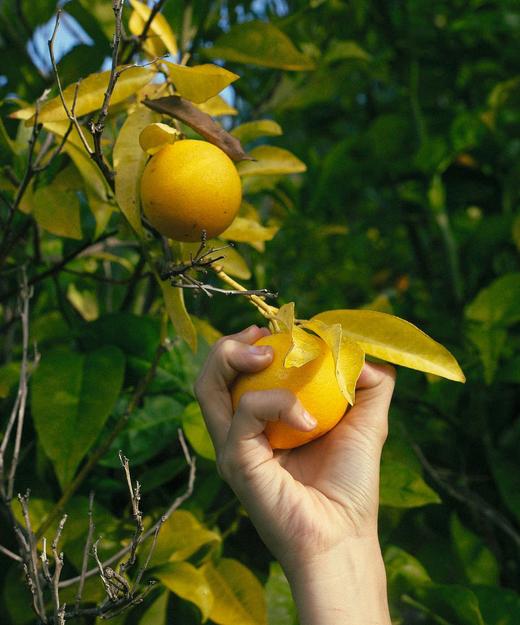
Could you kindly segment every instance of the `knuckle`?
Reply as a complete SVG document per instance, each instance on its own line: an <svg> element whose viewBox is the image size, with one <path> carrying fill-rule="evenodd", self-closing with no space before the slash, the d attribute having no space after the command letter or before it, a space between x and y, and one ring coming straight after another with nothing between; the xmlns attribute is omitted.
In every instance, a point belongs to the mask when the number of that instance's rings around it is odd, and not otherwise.
<svg viewBox="0 0 520 625"><path fill-rule="evenodd" d="M237 412L245 413L248 414L254 411L257 405L259 397L259 391L247 391L241 396L237 406Z"/></svg>

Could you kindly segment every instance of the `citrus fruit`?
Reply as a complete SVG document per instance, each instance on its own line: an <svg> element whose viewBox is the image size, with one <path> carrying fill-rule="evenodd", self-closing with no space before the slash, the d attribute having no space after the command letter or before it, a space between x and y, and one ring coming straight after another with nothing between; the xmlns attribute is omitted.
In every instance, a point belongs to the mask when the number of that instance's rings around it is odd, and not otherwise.
<svg viewBox="0 0 520 625"><path fill-rule="evenodd" d="M181 140L164 147L152 157L145 167L141 181L141 195L143 210L150 223L163 235L179 241L192 242L200 240L202 231L206 230L208 239L220 235L231 224L239 209L242 195L240 178L232 161L221 149L205 141L197 140Z"/></svg>
<svg viewBox="0 0 520 625"><path fill-rule="evenodd" d="M288 449L300 446L326 433L336 425L346 412L347 402L342 394L335 375L335 362L331 351L325 342L320 339L323 346L321 353L313 360L300 367L285 368L283 362L286 354L291 346L291 335L287 333L279 333L260 338L255 345L270 345L274 352L273 362L266 368L260 372L239 375L231 389L233 409L237 408L241 396L246 392L275 389L286 389L293 392L307 411L317 420L317 426L309 432L299 431L279 421L267 423L265 433L273 449Z"/></svg>

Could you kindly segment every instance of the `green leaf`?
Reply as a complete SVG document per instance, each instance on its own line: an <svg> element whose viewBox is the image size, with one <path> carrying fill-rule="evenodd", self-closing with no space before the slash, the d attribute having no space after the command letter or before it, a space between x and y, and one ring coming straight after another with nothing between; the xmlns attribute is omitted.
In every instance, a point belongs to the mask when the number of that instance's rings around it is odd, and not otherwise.
<svg viewBox="0 0 520 625"><path fill-rule="evenodd" d="M498 490L504 503L514 516L519 523L520 521L520 473L518 470L518 461L517 456L490 450L489 453L489 459L493 476Z"/></svg>
<svg viewBox="0 0 520 625"><path fill-rule="evenodd" d="M131 459L132 466L137 466L145 462L159 453L165 448L171 445L171 441L175 439L177 431L181 423L181 416L185 407L170 396L159 395L145 398L143 407L133 411L124 430L116 439L100 464L114 468L120 467L118 456L118 450L122 450L125 455Z"/></svg>
<svg viewBox="0 0 520 625"><path fill-rule="evenodd" d="M102 72L92 74L81 81L78 89L74 113L78 118L101 108L109 82L110 70ZM133 95L141 88L150 82L155 75L155 71L141 67L131 67L121 73L117 81L110 100L110 107ZM38 121L42 123L64 121L68 119L62 103L61 97L57 96L42 106L39 112ZM69 112L73 104L76 91L76 83L68 86L64 91L63 96ZM12 114L12 118L29 120L34 114L35 110L34 105L20 110Z"/></svg>
<svg viewBox="0 0 520 625"><path fill-rule="evenodd" d="M298 71L314 69L314 63L299 51L287 36L270 22L250 21L235 26L227 33L218 38L213 46L203 50L206 55L213 58L274 68Z"/></svg>
<svg viewBox="0 0 520 625"><path fill-rule="evenodd" d="M83 187L82 181L75 167L70 166L59 172L52 182L39 188L25 197L25 208L29 208L38 224L46 230L56 235L78 240L82 239L82 233L80 217L80 202L78 193Z"/></svg>
<svg viewBox="0 0 520 625"><path fill-rule="evenodd" d="M409 508L418 507L434 503L440 503L440 498L424 481L420 473L414 470L406 464L393 460L387 460L383 450L383 455L381 463L380 484L380 505L401 508Z"/></svg>
<svg viewBox="0 0 520 625"><path fill-rule="evenodd" d="M475 345L478 350L482 364L484 373L484 380L488 386L493 382L499 362L499 360L505 346L507 337L507 331L504 327L498 326L491 326L475 323L466 328L466 333L471 342Z"/></svg>
<svg viewBox="0 0 520 625"><path fill-rule="evenodd" d="M211 561L202 568L214 597L214 603L210 615L210 620L220 625L267 625L267 610L264 592L260 583L248 568L236 560L223 558L215 566Z"/></svg>
<svg viewBox="0 0 520 625"><path fill-rule="evenodd" d="M207 528L189 511L181 509L172 513L162 526L158 536L157 543L150 562L150 568L168 562L180 562L186 560L202 547L207 546L211 547L220 543L221 539L219 534ZM147 554L147 547L141 551L141 558L145 558ZM149 546L151 538L146 542Z"/></svg>
<svg viewBox="0 0 520 625"><path fill-rule="evenodd" d="M478 321L491 324L500 324L507 327L520 321L520 272L506 274L497 279L486 288L481 290L473 301L467 305L465 312L467 318L474 321Z"/></svg>
<svg viewBox="0 0 520 625"><path fill-rule="evenodd" d="M200 104L219 94L224 89L239 78L239 76L217 65L211 64L204 64L191 67L183 65L176 65L165 60L163 63L166 68L169 78L174 85L177 94L195 103Z"/></svg>
<svg viewBox="0 0 520 625"><path fill-rule="evenodd" d="M278 562L270 562L269 575L265 588L265 593L267 605L268 621L269 625L297 625L298 621L296 609L289 584L283 570Z"/></svg>
<svg viewBox="0 0 520 625"><path fill-rule="evenodd" d="M471 590L478 599L480 610L484 621L486 625L517 625L520 621L520 595L512 590L504 588L491 587L480 585L472 585Z"/></svg>
<svg viewBox="0 0 520 625"><path fill-rule="evenodd" d="M167 591L163 591L159 595L151 604L144 613L139 621L139 625L167 625L167 614L168 600L171 594Z"/></svg>
<svg viewBox="0 0 520 625"><path fill-rule="evenodd" d="M206 621L211 612L214 602L214 597L207 580L202 570L197 568L188 562L169 562L155 571L154 574L168 589L182 598L195 604L200 610L203 622Z"/></svg>
<svg viewBox="0 0 520 625"><path fill-rule="evenodd" d="M241 176L284 174L288 174L301 173L306 171L306 165L293 154L285 149L273 146L263 145L253 149L249 154L255 161L242 161L237 164L237 170Z"/></svg>
<svg viewBox="0 0 520 625"><path fill-rule="evenodd" d="M380 312L365 310L329 310L316 315L311 319L317 319L329 324L338 323L342 325L345 335L358 343L365 353L389 362L444 377L453 380L462 382L466 380L457 362L448 350L410 323L397 317Z"/></svg>
<svg viewBox="0 0 520 625"><path fill-rule="evenodd" d="M8 397L12 390L16 387L19 380L20 364L18 363L10 363L0 367L0 400Z"/></svg>
<svg viewBox="0 0 520 625"><path fill-rule="evenodd" d="M185 409L182 415L182 420L183 430L191 446L195 449L196 453L205 458L214 461L216 460L215 451L204 421L198 402L191 402Z"/></svg>
<svg viewBox="0 0 520 625"><path fill-rule="evenodd" d="M424 584L416 590L416 595L420 603L422 604L430 611L451 623L458 625L486 625L480 611L478 599L472 591L464 587L456 585Z"/></svg>
<svg viewBox="0 0 520 625"><path fill-rule="evenodd" d="M277 136L281 135L283 131L279 124L272 120L268 119L263 119L244 123L232 129L231 134L237 138L242 144L246 144L260 137L269 136Z"/></svg>
<svg viewBox="0 0 520 625"><path fill-rule="evenodd" d="M46 454L53 463L56 474L62 488L72 479L79 464L91 447L102 430L114 406L122 386L124 371L124 356L118 348L111 346L106 346L86 354L82 354L68 350L55 350L43 354L41 362L33 377L31 402L33 419L39 440Z"/></svg>
<svg viewBox="0 0 520 625"><path fill-rule="evenodd" d="M140 199L140 181L148 156L141 149L139 143L139 137L144 128L159 119L158 115L146 107L138 106L133 112L129 114L119 132L113 149L113 161L116 174L115 183L115 193L117 202L123 214L138 237L144 238L144 232L141 222Z"/></svg>
<svg viewBox="0 0 520 625"><path fill-rule="evenodd" d="M417 587L430 581L430 577L421 563L413 556L397 546L390 545L385 549L384 558L389 593L392 598L398 599L405 593L411 593Z"/></svg>
<svg viewBox="0 0 520 625"><path fill-rule="evenodd" d="M324 63L332 63L337 61L350 60L370 61L372 57L359 44L354 41L348 40L334 40L329 47L329 48L323 58Z"/></svg>
<svg viewBox="0 0 520 625"><path fill-rule="evenodd" d="M496 559L492 552L485 545L481 538L472 532L463 525L456 514L453 512L450 520L450 526L452 539L455 549L459 556L469 581L475 584L480 584L497 585L499 578L499 567Z"/></svg>

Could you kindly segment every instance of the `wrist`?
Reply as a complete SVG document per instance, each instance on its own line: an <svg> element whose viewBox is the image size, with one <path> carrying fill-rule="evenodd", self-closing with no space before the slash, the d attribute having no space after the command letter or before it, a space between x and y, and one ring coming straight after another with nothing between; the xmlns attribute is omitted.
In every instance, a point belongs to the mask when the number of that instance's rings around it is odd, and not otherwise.
<svg viewBox="0 0 520 625"><path fill-rule="evenodd" d="M300 618L300 625L391 625L387 598L386 577L382 555L377 537L350 539L325 553L317 554L288 563L281 563L290 584Z"/></svg>

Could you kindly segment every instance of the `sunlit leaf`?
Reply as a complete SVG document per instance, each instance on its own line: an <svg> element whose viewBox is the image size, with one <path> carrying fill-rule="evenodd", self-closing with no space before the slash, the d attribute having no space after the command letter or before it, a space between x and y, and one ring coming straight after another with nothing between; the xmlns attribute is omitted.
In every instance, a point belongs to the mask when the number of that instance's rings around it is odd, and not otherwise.
<svg viewBox="0 0 520 625"><path fill-rule="evenodd" d="M170 54L175 56L178 52L178 48L175 36L168 23L165 17L159 12L154 17L150 26L150 31L160 39ZM130 4L143 21L145 24L148 20L152 10L144 3L140 2L137 0L130 0ZM141 32L132 34L140 35L142 31Z"/></svg>
<svg viewBox="0 0 520 625"><path fill-rule="evenodd" d="M74 112L79 117L100 109L103 103L105 93L109 84L110 70L92 74L81 81L78 90ZM123 71L118 79L110 100L110 105L113 106L134 94L142 87L152 80L156 71L141 67L132 67ZM63 121L68 120L60 97L57 96L41 107L38 117L40 123ZM76 84L72 84L64 90L63 95L68 109L70 110L72 106L76 89ZM36 110L32 106L15 112L11 116L18 119L30 119Z"/></svg>
<svg viewBox="0 0 520 625"><path fill-rule="evenodd" d="M215 451L201 412L198 402L191 402L185 409L182 416L182 420L183 430L190 444L195 450L197 454L207 459L216 461Z"/></svg>
<svg viewBox="0 0 520 625"><path fill-rule="evenodd" d="M150 28L145 39L142 44L142 49L153 59L164 56L166 48L159 35L153 33L152 29ZM140 15L138 11L133 10L128 21L128 26L130 31L134 36L139 37L142 32L143 32L146 22Z"/></svg>
<svg viewBox="0 0 520 625"><path fill-rule="evenodd" d="M220 625L267 625L267 612L264 592L261 584L248 568L236 560L224 558L215 566L211 561L202 568L214 597L214 602L210 615L210 620Z"/></svg>
<svg viewBox="0 0 520 625"><path fill-rule="evenodd" d="M233 116L238 115L238 110L234 107L221 96L220 95L216 95L204 102L196 105L198 109L213 117L228 116Z"/></svg>
<svg viewBox="0 0 520 625"><path fill-rule="evenodd" d="M253 161L243 161L237 164L237 170L241 176L261 175L286 174L301 173L306 171L306 165L292 153L285 149L273 146L262 145L255 148L249 153L250 157L256 159Z"/></svg>
<svg viewBox="0 0 520 625"><path fill-rule="evenodd" d="M455 359L448 350L410 323L397 317L380 312L365 310L330 310L318 314L312 318L329 324L340 323L346 336L358 343L365 353L392 363L431 373L460 382L466 381L464 375Z"/></svg>
<svg viewBox="0 0 520 625"><path fill-rule="evenodd" d="M231 134L240 140L243 145L260 137L269 136L277 136L281 135L283 131L279 124L272 120L268 119L263 119L244 123L234 128L231 132Z"/></svg>
<svg viewBox="0 0 520 625"><path fill-rule="evenodd" d="M280 30L270 22L262 22L257 20L242 23L233 27L230 31L218 38L212 47L204 48L204 53L212 58L288 70L310 70L314 68L314 63L297 49L287 35Z"/></svg>
<svg viewBox="0 0 520 625"><path fill-rule="evenodd" d="M26 196L24 206L27 210L30 206L30 211L39 225L46 230L56 235L79 240L82 236L80 213L80 201L78 193L83 187L82 180L74 166L69 166L60 172L51 183L41 187Z"/></svg>
<svg viewBox="0 0 520 625"><path fill-rule="evenodd" d="M291 335L291 345L284 357L284 367L300 367L319 356L323 349L323 345L319 339L295 325L295 310L294 301L280 307L274 318L280 327L281 331Z"/></svg>
<svg viewBox="0 0 520 625"><path fill-rule="evenodd" d="M118 348L109 345L85 354L63 349L47 352L42 355L41 362L32 379L32 394L31 398L32 414L39 441L45 453L52 462L62 489L72 479L79 464L97 438L113 408L122 386L124 370L124 356Z"/></svg>
<svg viewBox="0 0 520 625"><path fill-rule="evenodd" d="M184 561L205 545L212 546L217 545L222 540L219 534L206 528L192 513L186 510L180 509L172 513L168 519L163 523L158 536L156 546L150 561L150 568L169 561L176 562ZM147 546L141 551L140 558L145 560L147 552ZM152 537L144 544L151 545Z"/></svg>
<svg viewBox="0 0 520 625"><path fill-rule="evenodd" d="M115 184L116 199L122 212L135 232L142 238L145 234L141 223L140 206L140 178L146 162L147 156L139 147L139 137L144 128L158 119L157 115L147 107L138 106L135 111L129 114L119 132L114 146L113 155L114 168L116 173Z"/></svg>
<svg viewBox="0 0 520 625"><path fill-rule="evenodd" d="M193 603L199 608L203 622L207 619L212 609L214 602L214 597L206 577L201 569L199 569L187 562L170 562L160 567L158 570L154 571L154 575L171 591L182 598Z"/></svg>
<svg viewBox="0 0 520 625"><path fill-rule="evenodd" d="M166 61L162 63L166 68L169 77L179 95L195 103L200 104L219 94L224 89L233 82L237 80L239 76L217 65L211 64L204 64L191 67L183 65L177 65Z"/></svg>
<svg viewBox="0 0 520 625"><path fill-rule="evenodd" d="M92 290L87 289L80 291L74 283L69 283L67 290L67 299L86 321L92 321L98 318L99 314L99 307L96 292Z"/></svg>
<svg viewBox="0 0 520 625"><path fill-rule="evenodd" d="M196 352L197 340L196 330L186 309L184 301L184 294L182 288L172 286L169 281L158 280L163 294L166 310L175 330L176 334L183 338L193 351Z"/></svg>
<svg viewBox="0 0 520 625"><path fill-rule="evenodd" d="M344 332L340 323L325 323L315 318L312 320L305 322L304 326L317 334L328 345L332 352L336 368L336 377L340 388L343 395L351 405L354 405L356 384L365 362L363 349Z"/></svg>
<svg viewBox="0 0 520 625"><path fill-rule="evenodd" d="M230 226L219 236L223 239L249 243L263 242L272 240L280 228L273 226L263 226L258 221L238 216L234 220Z"/></svg>
<svg viewBox="0 0 520 625"><path fill-rule="evenodd" d="M180 135L179 131L163 123L157 122L148 125L143 129L139 135L139 143L143 151L152 156L166 145L172 144L179 139Z"/></svg>
<svg viewBox="0 0 520 625"><path fill-rule="evenodd" d="M504 326L509 326L520 321L520 272L506 274L497 279L487 287L481 290L472 302L468 304L465 311L466 317L474 321L478 321L493 324L501 324Z"/></svg>

